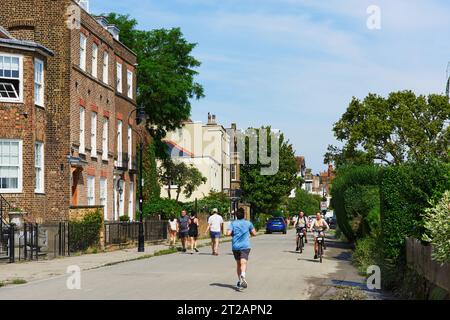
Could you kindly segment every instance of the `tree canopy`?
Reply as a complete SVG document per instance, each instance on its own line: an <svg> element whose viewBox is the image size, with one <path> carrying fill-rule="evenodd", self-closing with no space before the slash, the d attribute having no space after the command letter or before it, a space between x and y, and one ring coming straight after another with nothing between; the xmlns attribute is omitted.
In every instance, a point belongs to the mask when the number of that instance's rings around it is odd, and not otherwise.
<svg viewBox="0 0 450 320"><path fill-rule="evenodd" d="M299 184L297 177L297 167L295 157L295 153L292 144L285 140L284 133L279 134L279 169L277 173L272 175L262 175L261 169L268 166L261 163L261 154L257 154L257 164L250 164L248 160L241 166L241 186L243 193L243 200L251 204L254 211L258 213L271 213L276 210L283 201L290 193L293 188ZM262 127L261 129L267 130L268 154L272 153L271 146L270 127ZM247 133L251 130L257 135L256 140L259 148L259 129L249 129ZM249 159L249 139L246 139L246 159Z"/></svg>
<svg viewBox="0 0 450 320"><path fill-rule="evenodd" d="M339 121L335 123L333 129L336 139L344 143L342 150L334 146L329 147L324 159L326 163L333 162L338 166L344 163L349 164L369 164L375 161L387 164L401 164L408 160L422 160L429 157L434 157L449 161L450 147L450 103L446 96L434 94L426 96L421 95L417 96L411 91L392 92L385 98L375 94L370 94L361 101L354 97Z"/></svg>
<svg viewBox="0 0 450 320"><path fill-rule="evenodd" d="M147 31L136 29L137 21L126 15L111 13L106 15L109 22L116 25L120 30L120 40L137 54L138 63L137 72L137 104L145 108L148 118L148 129L151 135L159 140L165 136L166 132L178 128L184 120L189 118L191 110L191 100L204 97L204 91L202 86L193 79L199 73L195 70L202 64L191 54L196 45L187 41L179 28L165 29L158 29ZM160 154L158 146L156 146L158 155Z"/></svg>

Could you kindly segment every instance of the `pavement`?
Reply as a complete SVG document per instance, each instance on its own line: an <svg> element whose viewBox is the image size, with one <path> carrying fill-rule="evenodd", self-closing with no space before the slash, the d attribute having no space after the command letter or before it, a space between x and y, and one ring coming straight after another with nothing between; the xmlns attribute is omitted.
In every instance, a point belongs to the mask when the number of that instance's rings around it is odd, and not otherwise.
<svg viewBox="0 0 450 320"><path fill-rule="evenodd" d="M244 300L329 299L340 285L364 288L365 281L350 263L351 251L347 245L333 239L327 239L327 247L322 264L313 259L312 241L308 242L302 254L294 251L295 243L295 232L291 229L287 235L280 234L262 235L252 238L252 247L247 274L248 288L242 291L236 291L234 287L237 281L235 266L230 243L222 243L219 256L212 256L209 247L200 247L200 252L192 255L181 252L120 263L121 260L143 257L134 249L53 260L0 266L0 278L22 278L29 282L22 285L10 285L0 288L0 300L15 299L85 299L89 300L112 299L138 299L165 300L178 299L201 300L209 299L232 300ZM79 265L81 270L81 289L68 290L67 283L69 276L66 272L69 265ZM146 255L168 247L162 246L147 247ZM367 299L378 299L373 295L368 295Z"/></svg>

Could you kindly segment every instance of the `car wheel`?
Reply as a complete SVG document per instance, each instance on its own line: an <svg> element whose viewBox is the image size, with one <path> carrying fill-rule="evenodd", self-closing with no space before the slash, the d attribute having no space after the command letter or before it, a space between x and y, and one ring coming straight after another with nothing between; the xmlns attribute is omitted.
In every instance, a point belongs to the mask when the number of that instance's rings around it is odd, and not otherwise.
<svg viewBox="0 0 450 320"><path fill-rule="evenodd" d="M267 230L266 229L266 234L271 234L271 231Z"/></svg>

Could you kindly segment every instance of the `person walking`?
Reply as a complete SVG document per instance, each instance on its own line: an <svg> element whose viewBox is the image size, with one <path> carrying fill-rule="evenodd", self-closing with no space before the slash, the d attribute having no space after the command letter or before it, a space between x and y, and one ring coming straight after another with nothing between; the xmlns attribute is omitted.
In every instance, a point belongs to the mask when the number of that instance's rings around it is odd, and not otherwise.
<svg viewBox="0 0 450 320"><path fill-rule="evenodd" d="M190 239L191 253L192 255L194 252L199 252L197 248L197 241L198 235L199 221L197 217L197 212L193 211L189 220L189 229L188 234Z"/></svg>
<svg viewBox="0 0 450 320"><path fill-rule="evenodd" d="M169 245L172 246L170 247L175 246L177 238L178 226L178 224L177 219L172 216L171 216L169 220L168 227L169 234L170 240Z"/></svg>
<svg viewBox="0 0 450 320"><path fill-rule="evenodd" d="M212 255L218 256L219 241L220 237L223 232L223 226L224 222L222 217L219 214L219 212L217 208L212 209L212 214L208 219L208 224L206 232L207 235L208 231L210 234L212 251Z"/></svg>
<svg viewBox="0 0 450 320"><path fill-rule="evenodd" d="M249 256L251 248L250 243L250 235L256 236L256 231L253 225L250 221L245 220L245 212L243 208L239 208L236 215L237 219L231 222L228 228L227 233L228 236L232 236L232 249L235 260L236 260L238 281L236 287L237 290L245 289L248 285L246 278L246 273L248 261Z"/></svg>
<svg viewBox="0 0 450 320"><path fill-rule="evenodd" d="M182 252L186 252L186 244L188 236L189 230L189 218L187 214L186 210L182 210L181 215L181 216L178 222L179 228L179 237L181 241L182 245Z"/></svg>

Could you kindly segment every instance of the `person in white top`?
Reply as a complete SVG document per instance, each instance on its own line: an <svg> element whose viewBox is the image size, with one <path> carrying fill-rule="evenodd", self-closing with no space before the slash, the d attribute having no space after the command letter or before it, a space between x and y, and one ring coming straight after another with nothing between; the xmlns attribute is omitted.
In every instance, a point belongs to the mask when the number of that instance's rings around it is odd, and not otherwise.
<svg viewBox="0 0 450 320"><path fill-rule="evenodd" d="M172 216L169 220L168 223L168 228L170 239L170 246L175 246L177 238L178 227L178 223L177 219Z"/></svg>
<svg viewBox="0 0 450 320"><path fill-rule="evenodd" d="M324 236L324 231L328 230L330 228L329 227L326 221L322 217L322 216L319 211L316 215L316 217L313 221L310 226L310 231L313 232L314 238L314 253L315 251L314 259L318 259L318 245L317 238L320 236Z"/></svg>
<svg viewBox="0 0 450 320"><path fill-rule="evenodd" d="M224 222L222 217L220 216L217 208L212 209L212 215L210 216L208 220L208 224L206 232L206 235L209 231L211 239L212 254L218 256L218 252L219 242L220 237L223 232L223 228Z"/></svg>

